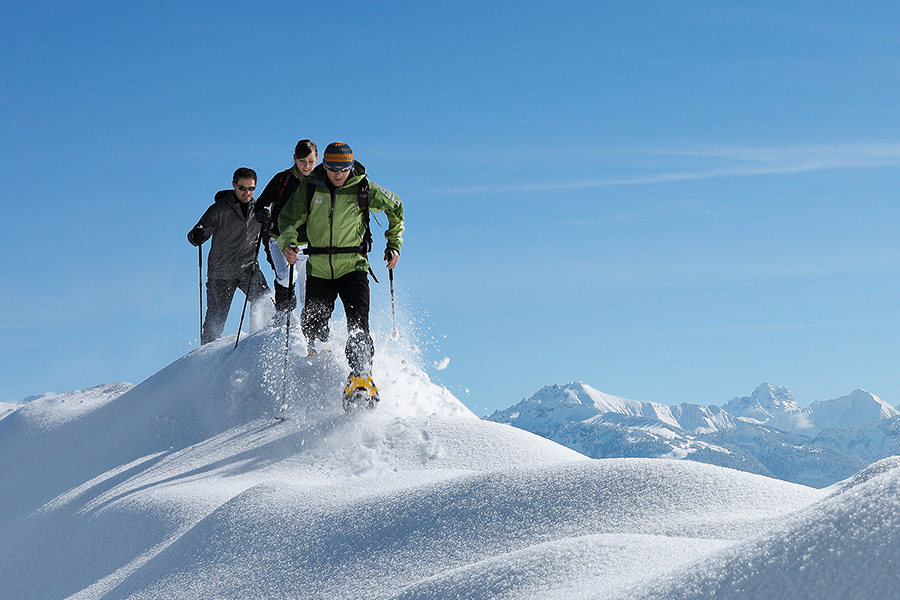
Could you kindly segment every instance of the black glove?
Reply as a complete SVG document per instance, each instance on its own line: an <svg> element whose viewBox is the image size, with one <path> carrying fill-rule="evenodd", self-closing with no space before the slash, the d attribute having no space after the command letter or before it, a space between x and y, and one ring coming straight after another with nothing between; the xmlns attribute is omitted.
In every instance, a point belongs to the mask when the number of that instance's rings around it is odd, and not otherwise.
<svg viewBox="0 0 900 600"><path fill-rule="evenodd" d="M271 221L272 216L270 210L265 207L256 213L256 218L259 223L266 225Z"/></svg>
<svg viewBox="0 0 900 600"><path fill-rule="evenodd" d="M203 239L204 235L203 228L201 225L197 225L192 230L188 232L187 237L188 241L194 246L200 246L205 240Z"/></svg>

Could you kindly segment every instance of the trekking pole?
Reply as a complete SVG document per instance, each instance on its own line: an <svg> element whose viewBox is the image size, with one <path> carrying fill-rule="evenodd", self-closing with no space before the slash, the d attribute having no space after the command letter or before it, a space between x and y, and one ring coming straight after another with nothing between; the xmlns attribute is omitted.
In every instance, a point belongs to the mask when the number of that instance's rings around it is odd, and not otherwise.
<svg viewBox="0 0 900 600"><path fill-rule="evenodd" d="M397 327L396 322L395 300L394 291L394 270L389 268L389 274L390 290L391 300L392 320L393 328L390 334L391 339L395 341L400 338L400 333Z"/></svg>
<svg viewBox="0 0 900 600"><path fill-rule="evenodd" d="M293 310L289 310L287 314L285 334L285 354L283 372L283 379L282 400L278 415L276 417L277 420L282 421L287 419L285 414L288 407L286 402L287 392L287 374L290 346L290 330L291 318ZM294 281L294 266L292 263L289 268L289 289L293 291Z"/></svg>
<svg viewBox="0 0 900 600"><path fill-rule="evenodd" d="M202 245L198 245L199 261L199 277L200 299L200 339L202 342L203 318L203 292L202 269L202 260L203 256L202 249Z"/></svg>
<svg viewBox="0 0 900 600"><path fill-rule="evenodd" d="M245 314L248 302L252 289L251 287L252 283L253 275L256 269L252 267L248 281L247 291L245 295L245 299L243 305L239 327L234 348L236 349L239 341ZM256 245L256 251L254 255L254 263L258 260L258 256L261 244L262 236L262 230L261 228Z"/></svg>

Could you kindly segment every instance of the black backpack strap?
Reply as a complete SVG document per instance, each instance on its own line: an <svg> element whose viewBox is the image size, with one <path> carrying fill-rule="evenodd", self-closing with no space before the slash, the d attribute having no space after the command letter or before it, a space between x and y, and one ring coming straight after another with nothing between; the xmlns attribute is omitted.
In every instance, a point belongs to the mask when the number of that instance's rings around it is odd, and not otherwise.
<svg viewBox="0 0 900 600"><path fill-rule="evenodd" d="M365 228L363 240L363 244L366 254L371 251L373 243L373 239L370 228L370 206L369 181L364 175L358 186L358 203L362 213L362 217Z"/></svg>

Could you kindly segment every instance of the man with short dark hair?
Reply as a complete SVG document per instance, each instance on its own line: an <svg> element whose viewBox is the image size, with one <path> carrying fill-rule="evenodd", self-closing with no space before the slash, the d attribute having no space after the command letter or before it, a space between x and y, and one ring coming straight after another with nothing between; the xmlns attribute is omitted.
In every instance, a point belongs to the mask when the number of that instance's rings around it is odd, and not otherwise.
<svg viewBox="0 0 900 600"><path fill-rule="evenodd" d="M329 321L337 298L341 299L345 311L349 336L345 352L351 371L344 395L344 408L348 411L353 403L363 403L372 408L380 397L371 375L374 346L369 330L370 293L368 279L370 268L368 257L372 242L369 226L369 212L384 212L387 216L385 260L389 269L393 269L399 260L404 224L403 206L399 198L389 191L368 180L365 167L353 158L353 152L347 144L335 141L326 148L322 162L297 189L281 213L278 224L281 233L277 241L289 264L294 264L298 259L299 244L309 243L303 252L308 255L306 270L306 300L301 316L301 325L311 353L316 352L316 343L328 341Z"/></svg>
<svg viewBox="0 0 900 600"><path fill-rule="evenodd" d="M233 177L233 189L220 191L214 195L215 202L205 212L199 221L187 235L188 241L195 246L199 246L212 237L208 258L207 301L208 306L201 334L201 344L209 343L222 335L235 290L240 288L247 296L252 305L269 296L269 289L258 264L257 255L261 224L260 220L268 220L267 215L261 214L253 200L253 195L256 188L257 174L251 169L244 167L235 170Z"/></svg>

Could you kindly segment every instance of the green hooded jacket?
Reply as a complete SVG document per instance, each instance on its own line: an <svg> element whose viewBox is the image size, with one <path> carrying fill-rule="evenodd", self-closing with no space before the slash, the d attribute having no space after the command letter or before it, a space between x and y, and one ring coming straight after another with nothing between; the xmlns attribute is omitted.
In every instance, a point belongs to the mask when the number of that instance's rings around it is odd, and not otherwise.
<svg viewBox="0 0 900 600"><path fill-rule="evenodd" d="M367 172L361 163L354 161L354 169L343 186L334 189L327 177L323 165L318 165L306 181L302 181L278 216L279 236L277 242L282 251L291 244L301 245L305 243L317 248L339 248L362 246L365 230L363 211L359 208L358 195L359 184ZM404 216L402 201L391 192L369 181L370 212L383 212L387 215L388 227L385 231L386 247L399 252L402 246L402 235L404 228ZM307 273L314 277L325 279L336 279L354 271L369 272L368 258L362 253L336 253L332 254L311 254L307 262ZM308 206L307 186L315 186L315 192Z"/></svg>

